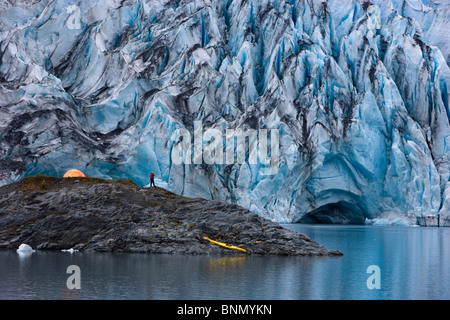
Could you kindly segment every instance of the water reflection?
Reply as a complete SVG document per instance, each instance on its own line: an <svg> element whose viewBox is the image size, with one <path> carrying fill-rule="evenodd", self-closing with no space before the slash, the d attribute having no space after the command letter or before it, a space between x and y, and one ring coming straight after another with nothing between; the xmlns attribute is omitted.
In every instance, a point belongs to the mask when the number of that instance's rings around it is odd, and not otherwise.
<svg viewBox="0 0 450 320"><path fill-rule="evenodd" d="M19 259L23 261L29 258L33 253L34 252L26 251L17 251L17 252Z"/></svg>
<svg viewBox="0 0 450 320"><path fill-rule="evenodd" d="M332 248L337 248L345 254L343 258L338 264L333 264L338 272L336 279L349 292L343 292L339 296L345 295L351 299L448 299L450 295L450 272L446 271L450 269L450 251L447 244L450 240L450 228L379 227L373 226L315 226L291 225L286 227L307 234L319 242ZM379 265L381 272L381 290L368 290L364 282L369 275L364 272L369 265Z"/></svg>
<svg viewBox="0 0 450 320"><path fill-rule="evenodd" d="M233 269L240 268L244 267L245 265L246 260L246 256L241 256L237 257L224 257L214 258L209 261L209 268L214 271L217 272L228 272Z"/></svg>

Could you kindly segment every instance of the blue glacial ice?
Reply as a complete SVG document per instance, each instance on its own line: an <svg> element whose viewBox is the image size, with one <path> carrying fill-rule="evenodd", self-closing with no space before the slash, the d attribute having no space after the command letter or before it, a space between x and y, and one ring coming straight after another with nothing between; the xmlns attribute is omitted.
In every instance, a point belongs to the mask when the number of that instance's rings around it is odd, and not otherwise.
<svg viewBox="0 0 450 320"><path fill-rule="evenodd" d="M242 1L238 0L156 1L2 1L0 8L0 182L4 184L38 172L59 176L74 166L89 175L107 178L131 178L140 186L148 185L150 171L156 172L157 184L184 196L220 199L240 205L278 222L378 223L415 224L415 217L440 214L444 217L450 215L450 119L448 98L450 85L449 8L445 1L405 0L336 0ZM226 142L226 130L279 130L279 163L273 175L262 174L268 165L259 162L173 163L172 152L180 141L172 138L177 130L186 129L193 138L195 121L201 121L204 130L218 129ZM248 141L247 158L259 145ZM195 148L208 148L208 141L196 146L190 140L195 156Z"/></svg>

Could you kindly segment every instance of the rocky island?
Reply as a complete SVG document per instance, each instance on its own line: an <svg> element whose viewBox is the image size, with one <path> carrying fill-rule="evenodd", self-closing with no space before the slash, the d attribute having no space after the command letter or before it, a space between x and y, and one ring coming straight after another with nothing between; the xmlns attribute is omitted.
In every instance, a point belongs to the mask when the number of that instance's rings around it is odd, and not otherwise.
<svg viewBox="0 0 450 320"><path fill-rule="evenodd" d="M38 250L63 250L70 249L83 251L195 254L237 254L280 255L343 255L338 251L328 249L302 234L288 230L276 223L255 214L239 206L220 201L183 197L158 187L148 188L137 187L131 180L109 180L91 177L59 178L41 175L24 178L20 181L0 187L0 249L17 249L23 242ZM221 242L244 250L235 250L221 246Z"/></svg>

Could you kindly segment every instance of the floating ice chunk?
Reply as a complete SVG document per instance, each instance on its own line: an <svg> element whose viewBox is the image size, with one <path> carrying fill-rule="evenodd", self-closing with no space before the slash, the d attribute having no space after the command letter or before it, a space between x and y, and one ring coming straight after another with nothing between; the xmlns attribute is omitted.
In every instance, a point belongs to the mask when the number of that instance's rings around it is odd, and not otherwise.
<svg viewBox="0 0 450 320"><path fill-rule="evenodd" d="M409 217L403 214L397 213L383 213L381 216L373 219L365 219L365 225L386 226L413 226L417 225L415 217Z"/></svg>
<svg viewBox="0 0 450 320"><path fill-rule="evenodd" d="M32 249L32 247L27 244L21 244L17 250L15 250L19 253L31 253L36 251Z"/></svg>
<svg viewBox="0 0 450 320"><path fill-rule="evenodd" d="M71 248L69 249L63 249L60 251L65 252L70 252L71 253L79 251L79 250Z"/></svg>

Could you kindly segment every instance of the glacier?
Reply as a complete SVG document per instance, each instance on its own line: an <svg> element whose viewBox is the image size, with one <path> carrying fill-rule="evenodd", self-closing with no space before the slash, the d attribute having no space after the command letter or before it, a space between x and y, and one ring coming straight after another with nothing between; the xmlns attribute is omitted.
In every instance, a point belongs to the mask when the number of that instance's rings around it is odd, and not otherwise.
<svg viewBox="0 0 450 320"><path fill-rule="evenodd" d="M450 113L449 106L450 56L449 39L450 5L445 0L280 0L194 0L85 1L59 0L9 1L0 2L0 186L37 173L60 176L69 169L78 168L88 175L106 178L130 178L142 187L148 184L150 171L156 172L156 184L184 196L223 200L240 205L260 215L278 222L362 223L382 221L387 217L393 221L415 221L416 217L435 215L450 219ZM194 136L194 124L200 122L205 131L221 133L225 142L227 130L258 131L258 136L275 128L279 134L279 159L274 174L262 174L268 163L206 162L174 163L172 151L180 144L192 144L192 157L199 156L193 141L174 140L174 133L185 130ZM256 139L247 138L247 158L257 151Z"/></svg>

